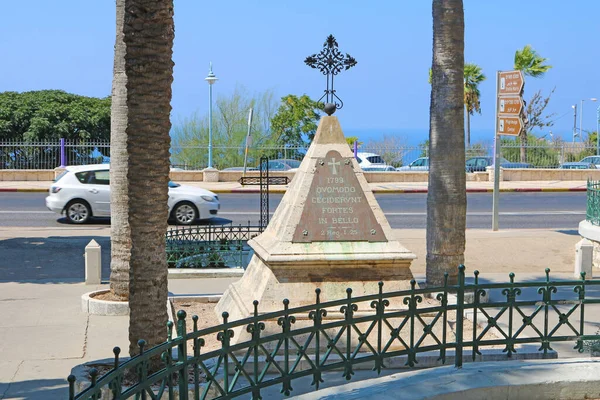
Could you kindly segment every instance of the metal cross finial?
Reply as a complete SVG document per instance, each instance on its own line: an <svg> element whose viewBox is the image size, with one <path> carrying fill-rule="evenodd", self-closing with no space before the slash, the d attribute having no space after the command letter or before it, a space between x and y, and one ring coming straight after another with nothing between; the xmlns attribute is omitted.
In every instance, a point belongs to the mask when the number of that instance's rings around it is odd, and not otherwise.
<svg viewBox="0 0 600 400"><path fill-rule="evenodd" d="M320 71L327 76L327 87L323 96L318 101L320 102L324 97L326 102L324 110L328 115L332 115L336 109L341 109L343 106L343 102L336 94L334 87L334 76L343 70L347 70L358 63L353 57L346 53L344 56L338 49L338 44L333 35L329 35L327 38L323 48L320 53L311 55L304 60L305 64Z"/></svg>

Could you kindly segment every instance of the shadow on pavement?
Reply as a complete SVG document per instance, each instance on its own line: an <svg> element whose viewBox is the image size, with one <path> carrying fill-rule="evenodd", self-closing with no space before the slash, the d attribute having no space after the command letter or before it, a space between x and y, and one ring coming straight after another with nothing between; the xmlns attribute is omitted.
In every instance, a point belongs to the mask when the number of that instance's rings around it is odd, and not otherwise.
<svg viewBox="0 0 600 400"><path fill-rule="evenodd" d="M0 240L0 282L31 282L48 283L83 282L85 278L85 248L93 238L101 246L102 266L102 281L107 281L110 276L110 263L111 249L110 236L91 236L86 236L20 237ZM228 225L232 221L224 218L215 218L208 221L200 221L198 225ZM97 220L97 224L106 223L109 219ZM168 229L183 228L183 226L172 225Z"/></svg>
<svg viewBox="0 0 600 400"><path fill-rule="evenodd" d="M35 380L18 381L7 384L7 388L4 393L0 392L1 398L9 399L14 398L28 400L55 400L68 398L68 384L66 379L37 379ZM0 388L2 384L0 381Z"/></svg>
<svg viewBox="0 0 600 400"><path fill-rule="evenodd" d="M80 227L92 225L93 226L104 225L111 226L111 219L107 217L99 218L92 218L84 224L72 224L64 217L56 219L56 222L63 225L72 226L76 226ZM225 225L230 224L233 222L227 218L216 217L209 220L200 220L191 226L204 225ZM177 225L175 221L170 218L168 222L171 227Z"/></svg>
<svg viewBox="0 0 600 400"><path fill-rule="evenodd" d="M15 238L0 240L0 281L25 282L38 281L46 283L83 282L85 277L85 260L84 256L85 248L93 238L101 246L102 264L102 279L108 279L110 272L110 236L76 236L66 237L50 236L52 237Z"/></svg>
<svg viewBox="0 0 600 400"><path fill-rule="evenodd" d="M56 221L60 224L61 224L69 226L76 226L97 225L109 225L109 227L111 222L110 218L92 218L87 222L84 224L72 224L64 217L60 218L59 217Z"/></svg>
<svg viewBox="0 0 600 400"><path fill-rule="evenodd" d="M579 230L562 230L560 229L555 231L557 232L568 235L578 236L580 235L578 231Z"/></svg>

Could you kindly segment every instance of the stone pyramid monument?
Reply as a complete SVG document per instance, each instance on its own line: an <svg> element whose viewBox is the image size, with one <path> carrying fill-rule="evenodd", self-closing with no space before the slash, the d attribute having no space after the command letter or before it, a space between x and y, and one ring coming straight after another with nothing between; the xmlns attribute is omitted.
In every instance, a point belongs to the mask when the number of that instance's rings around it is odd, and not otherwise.
<svg viewBox="0 0 600 400"><path fill-rule="evenodd" d="M315 303L315 288L321 288L321 302L346 298L346 288L353 288L353 297L378 293L378 281L384 281L386 291L409 289L412 276L409 265L416 256L394 239L392 231L345 139L336 116L323 116L315 137L290 186L265 231L248 243L255 252L242 278L229 287L216 307L218 315L225 311L235 320L253 315L253 301L258 299L260 314L281 310L284 297L290 300L290 308Z"/></svg>

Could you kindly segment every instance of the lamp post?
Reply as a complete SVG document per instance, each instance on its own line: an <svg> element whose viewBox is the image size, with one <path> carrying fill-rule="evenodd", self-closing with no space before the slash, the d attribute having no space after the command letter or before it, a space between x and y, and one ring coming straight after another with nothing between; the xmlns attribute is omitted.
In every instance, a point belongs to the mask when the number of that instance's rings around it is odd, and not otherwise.
<svg viewBox="0 0 600 400"><path fill-rule="evenodd" d="M600 124L600 106L598 106L597 111L597 116L596 137L596 155L600 155L600 134L599 130Z"/></svg>
<svg viewBox="0 0 600 400"><path fill-rule="evenodd" d="M594 102L598 99L594 98L591 98L587 99L583 99L581 100L580 119L579 129L580 139L584 140L582 135L583 133L583 128L582 124L583 120L583 103L585 100L589 100Z"/></svg>
<svg viewBox="0 0 600 400"><path fill-rule="evenodd" d="M210 64L208 76L204 79L209 83L209 132L208 155L208 168L212 168L212 124L213 126L212 117L212 86L218 79L214 74L212 70L212 61Z"/></svg>
<svg viewBox="0 0 600 400"><path fill-rule="evenodd" d="M572 107L574 111L574 120L573 129L572 140L574 144L575 140L575 139L577 135L577 122L576 124L577 116L577 105L575 104L576 105L572 105Z"/></svg>

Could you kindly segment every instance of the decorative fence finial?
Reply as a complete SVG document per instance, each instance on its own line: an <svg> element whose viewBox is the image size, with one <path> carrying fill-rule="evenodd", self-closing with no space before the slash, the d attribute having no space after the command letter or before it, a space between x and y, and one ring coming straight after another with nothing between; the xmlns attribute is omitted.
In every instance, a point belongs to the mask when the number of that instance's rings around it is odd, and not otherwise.
<svg viewBox="0 0 600 400"><path fill-rule="evenodd" d="M336 94L334 87L334 76L343 70L347 70L357 64L357 61L347 53L344 55L338 49L338 44L333 35L329 35L327 38L323 48L320 53L311 55L304 60L305 64L322 72L327 78L327 87L323 96L318 101L320 102L324 97L326 102L324 110L328 115L332 115L336 109L341 109L343 106L343 102Z"/></svg>

